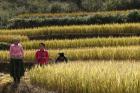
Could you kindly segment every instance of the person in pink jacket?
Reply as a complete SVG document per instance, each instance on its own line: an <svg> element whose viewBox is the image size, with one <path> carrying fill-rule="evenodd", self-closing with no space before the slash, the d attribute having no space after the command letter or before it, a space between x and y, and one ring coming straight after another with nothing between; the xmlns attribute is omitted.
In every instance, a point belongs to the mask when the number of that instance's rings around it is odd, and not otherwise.
<svg viewBox="0 0 140 93"><path fill-rule="evenodd" d="M20 80L23 75L24 77L24 71L25 73L24 68L24 66L23 61L24 53L22 45L21 45L19 40L17 39L15 39L13 44L10 45L10 75L13 77L14 81L15 86L16 85L20 83Z"/></svg>

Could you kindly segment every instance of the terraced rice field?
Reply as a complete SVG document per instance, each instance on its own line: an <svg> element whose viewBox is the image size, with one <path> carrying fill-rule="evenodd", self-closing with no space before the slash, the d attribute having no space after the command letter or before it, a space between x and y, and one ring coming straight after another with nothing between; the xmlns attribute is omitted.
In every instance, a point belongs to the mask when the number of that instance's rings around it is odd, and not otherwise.
<svg viewBox="0 0 140 93"><path fill-rule="evenodd" d="M56 91L59 93L140 93L140 63L139 65L140 57L140 23L127 23L123 24L113 24L97 25L63 26L54 26L44 27L25 29L14 29L8 30L0 29L0 41L8 44L7 47L11 43L14 37L20 38L22 44L25 50L25 56L24 58L25 62L35 62L35 52L39 47L39 43L41 42L45 43L46 47L49 52L49 56L51 60L50 62L54 63L55 60L59 52L64 52L69 60L68 64L49 64L48 66L40 67L36 67L32 69L28 73L32 84L39 86L51 91ZM3 63L9 61L9 55L8 50L0 50L0 58ZM44 37L42 38L39 37Z"/></svg>
<svg viewBox="0 0 140 93"><path fill-rule="evenodd" d="M139 23L128 23L123 24L113 24L97 25L85 25L75 26L77 25L69 26L58 26L42 27L30 29L23 29L7 30L0 30L0 35L23 35L32 36L30 37L35 36L42 36L44 35L48 37L46 38L67 38L76 37L74 38L82 37L80 38L85 37L90 37L97 36L95 37L100 36L100 37L105 36L135 36L140 35L140 28Z"/></svg>

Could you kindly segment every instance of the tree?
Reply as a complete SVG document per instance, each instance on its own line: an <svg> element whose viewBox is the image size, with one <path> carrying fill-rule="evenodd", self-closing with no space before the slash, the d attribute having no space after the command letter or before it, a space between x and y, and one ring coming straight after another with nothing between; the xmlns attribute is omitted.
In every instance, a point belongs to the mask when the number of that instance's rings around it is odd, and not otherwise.
<svg viewBox="0 0 140 93"><path fill-rule="evenodd" d="M132 8L138 9L139 7L140 9L140 0L131 0L131 2L132 6L131 4Z"/></svg>

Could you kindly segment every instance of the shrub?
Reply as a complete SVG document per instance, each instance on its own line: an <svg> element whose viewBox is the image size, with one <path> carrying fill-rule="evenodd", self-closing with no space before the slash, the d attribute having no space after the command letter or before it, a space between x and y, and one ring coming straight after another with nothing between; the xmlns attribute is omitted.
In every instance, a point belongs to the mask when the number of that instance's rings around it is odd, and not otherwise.
<svg viewBox="0 0 140 93"><path fill-rule="evenodd" d="M9 49L10 45L9 43L0 42L0 50L8 50Z"/></svg>
<svg viewBox="0 0 140 93"><path fill-rule="evenodd" d="M140 22L140 12L136 10L131 12L128 14L128 21L133 22Z"/></svg>
<svg viewBox="0 0 140 93"><path fill-rule="evenodd" d="M124 23L128 22L126 23L135 22L140 22L140 11L138 10L134 10L130 11L124 11L110 12L106 12L90 13L83 13L75 14L77 13L65 14L47 14L49 15L41 14L34 15L30 14L32 15L19 16L19 19L18 17L9 21L8 29L9 28L25 28L36 27L45 26L56 25L60 26L65 25L73 25L90 24L99 24L116 23Z"/></svg>

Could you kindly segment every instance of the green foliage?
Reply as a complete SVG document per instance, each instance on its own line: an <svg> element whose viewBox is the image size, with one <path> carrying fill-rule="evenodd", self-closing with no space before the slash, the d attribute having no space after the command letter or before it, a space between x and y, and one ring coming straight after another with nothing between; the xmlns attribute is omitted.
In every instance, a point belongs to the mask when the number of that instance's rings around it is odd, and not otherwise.
<svg viewBox="0 0 140 93"><path fill-rule="evenodd" d="M136 22L140 22L140 11L138 10L130 10L132 11L127 11L105 12L91 13L88 14L88 13L84 15L85 14L79 14L75 15L77 14L65 15L65 14L58 17L54 15L53 17L53 14L51 15L52 17L47 16L47 14L42 16L40 16L41 14L39 15L38 13L38 16L33 16L32 18L32 15L30 16L21 17L17 18L11 20L8 26L8 28L25 28L36 27L43 26L58 25L62 26L63 25L73 25L90 24L98 24L115 23L125 23ZM58 12L62 12L60 11L62 10L58 11Z"/></svg>
<svg viewBox="0 0 140 93"><path fill-rule="evenodd" d="M140 22L140 12L136 10L135 11L131 11L128 15L128 20L131 22Z"/></svg>
<svg viewBox="0 0 140 93"><path fill-rule="evenodd" d="M0 42L0 50L8 50L10 48L10 44L8 43Z"/></svg>
<svg viewBox="0 0 140 93"><path fill-rule="evenodd" d="M0 26L0 28L7 27L5 24L7 24L7 22L5 22L9 19L15 16L16 15L26 13L48 13L53 12L51 13L66 12L75 12L79 11L86 12L92 12L112 10L121 10L136 9L140 9L140 1L138 0L105 0L65 0L46 0L1 0L0 3L0 16L1 18L5 17L5 15L1 15L1 13L4 14L6 13L7 16L10 16L5 19L6 21L2 21L0 20L1 21Z"/></svg>
<svg viewBox="0 0 140 93"><path fill-rule="evenodd" d="M64 2L65 3L60 2L62 3L58 2L57 2L50 4L49 9L48 11L52 13L56 13L67 12L76 12L77 9L78 11L78 6L77 8L76 4L72 3L68 3Z"/></svg>

